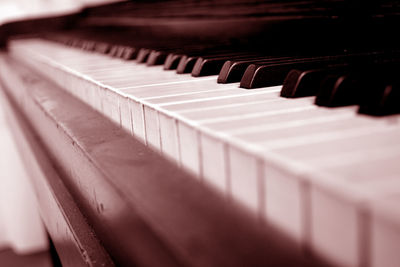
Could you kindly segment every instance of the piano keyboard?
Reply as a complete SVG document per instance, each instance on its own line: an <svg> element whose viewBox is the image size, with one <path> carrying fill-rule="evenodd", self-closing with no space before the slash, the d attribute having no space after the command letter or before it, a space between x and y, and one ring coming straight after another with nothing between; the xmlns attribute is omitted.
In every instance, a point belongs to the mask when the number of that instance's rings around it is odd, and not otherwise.
<svg viewBox="0 0 400 267"><path fill-rule="evenodd" d="M357 114L355 106L341 107L332 109L314 105L315 97L289 99L280 97L281 86L263 87L256 90L239 89L239 83L217 84L217 76L193 77L188 74L178 75L174 72L163 70L162 66L149 66L63 46L59 44L39 39L13 40L9 47L11 56L30 66L116 123L153 148L194 174L202 181L218 190L228 198L246 207L262 220L279 228L294 240L298 245L326 259L335 266L395 266L400 260L400 215L398 211L400 187L399 172L400 146L398 139L400 132L399 115L376 117Z"/></svg>

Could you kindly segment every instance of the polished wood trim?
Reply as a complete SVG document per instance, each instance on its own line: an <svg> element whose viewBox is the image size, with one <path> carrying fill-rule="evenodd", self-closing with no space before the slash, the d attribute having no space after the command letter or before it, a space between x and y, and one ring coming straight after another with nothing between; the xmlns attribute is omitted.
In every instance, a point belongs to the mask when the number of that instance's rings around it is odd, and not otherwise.
<svg viewBox="0 0 400 267"><path fill-rule="evenodd" d="M67 190L57 169L52 165L53 163L39 139L25 117L21 113L17 105L10 96L3 91L0 85L0 97L2 106L7 110L7 119L12 130L21 155L35 189L41 216L56 248L63 266L100 266L114 266L113 262L96 237L92 229L87 223L85 218L77 206L68 190Z"/></svg>

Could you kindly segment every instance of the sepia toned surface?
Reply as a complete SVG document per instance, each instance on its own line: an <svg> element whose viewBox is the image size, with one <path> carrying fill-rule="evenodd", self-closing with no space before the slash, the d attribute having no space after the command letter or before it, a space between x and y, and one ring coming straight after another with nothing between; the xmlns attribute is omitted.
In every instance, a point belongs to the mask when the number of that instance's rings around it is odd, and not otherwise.
<svg viewBox="0 0 400 267"><path fill-rule="evenodd" d="M205 266L315 264L338 266L396 266L399 226L397 207L399 188L399 91L398 69L400 65L399 46L392 33L400 23L397 15L398 5L392 1L365 5L348 1L263 1L259 3L251 1L162 1L153 3L126 2L86 10L77 17L63 17L47 31L40 21L34 22L41 28L35 35L16 40L9 39L0 66L0 77L17 110L21 109L49 155L53 165L63 173L60 177L92 231L116 264ZM62 246L58 245L58 252L64 265L71 265ZM22 24L13 24L6 29L23 30ZM69 221L68 211L59 218ZM268 234L260 239L257 231ZM47 218L47 229L53 223ZM74 225L67 231L76 232ZM53 240L59 235L50 233Z"/></svg>

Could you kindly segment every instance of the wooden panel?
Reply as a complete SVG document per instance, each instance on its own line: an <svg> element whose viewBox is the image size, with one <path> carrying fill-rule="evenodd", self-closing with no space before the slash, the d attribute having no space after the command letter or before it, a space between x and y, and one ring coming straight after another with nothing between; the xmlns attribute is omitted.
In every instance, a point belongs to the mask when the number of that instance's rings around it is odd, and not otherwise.
<svg viewBox="0 0 400 267"><path fill-rule="evenodd" d="M48 156L42 147L42 145L27 122L11 99L6 96L0 87L0 97L2 105L6 108L10 126L11 126L24 162L29 170L36 193L42 218L58 252L61 261L64 266L69 266L73 267L78 266L114 266L108 254L100 244L93 231L76 205L72 197L66 188Z"/></svg>

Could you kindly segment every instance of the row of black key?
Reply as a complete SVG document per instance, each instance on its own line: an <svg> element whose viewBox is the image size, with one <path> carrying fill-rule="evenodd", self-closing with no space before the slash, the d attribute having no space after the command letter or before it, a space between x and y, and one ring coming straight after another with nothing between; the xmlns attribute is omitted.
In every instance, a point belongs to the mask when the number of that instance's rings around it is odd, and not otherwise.
<svg viewBox="0 0 400 267"><path fill-rule="evenodd" d="M68 37L67 35L53 35L50 39L72 46L109 55L127 60L135 59L139 63L145 63L150 66L163 64L165 70L175 70L179 73L190 73L195 77L219 74L218 83L225 83L240 82L240 87L250 89L283 84L281 96L291 98L310 96L316 96L316 104L321 106L334 107L350 105L360 105L359 112L374 115L385 115L400 113L400 105L399 90L400 80L397 76L397 69L400 65L400 61L397 53L374 52L343 53L330 56L299 56L279 54L266 55L249 50L237 50L225 44L209 45L187 45L182 48L176 48L176 44L148 48L139 46L147 46L146 42L139 43L137 47Z"/></svg>
<svg viewBox="0 0 400 267"><path fill-rule="evenodd" d="M400 79L399 75L400 61L391 61L372 64L358 65L338 65L320 69L302 70L292 70L285 79L281 92L281 96L290 98L294 98L308 96L316 96L315 103L320 106L331 107L338 107L352 105L359 105L359 113L380 116L400 113Z"/></svg>

